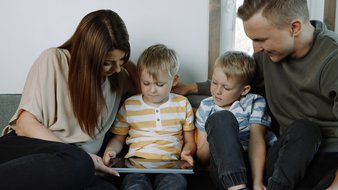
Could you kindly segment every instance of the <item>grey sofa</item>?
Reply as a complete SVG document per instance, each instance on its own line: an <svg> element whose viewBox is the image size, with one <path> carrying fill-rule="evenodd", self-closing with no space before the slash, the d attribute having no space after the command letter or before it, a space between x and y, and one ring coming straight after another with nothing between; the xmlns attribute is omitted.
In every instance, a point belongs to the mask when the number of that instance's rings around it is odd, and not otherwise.
<svg viewBox="0 0 338 190"><path fill-rule="evenodd" d="M21 94L0 94L0 133L4 127L7 126L8 122L15 112L19 104L21 96Z"/></svg>

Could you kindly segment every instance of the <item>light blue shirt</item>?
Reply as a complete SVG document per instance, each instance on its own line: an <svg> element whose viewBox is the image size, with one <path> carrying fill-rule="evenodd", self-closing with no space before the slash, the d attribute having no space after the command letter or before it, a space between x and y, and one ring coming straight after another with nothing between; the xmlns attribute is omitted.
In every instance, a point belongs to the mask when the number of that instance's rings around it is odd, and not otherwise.
<svg viewBox="0 0 338 190"><path fill-rule="evenodd" d="M268 115L267 110L266 103L265 99L261 96L256 94L248 93L246 96L242 97L239 101L235 101L231 106L228 111L232 112L236 118L239 124L239 135L241 143L244 149L247 149L250 133L249 129L250 124L260 124L269 128L271 127L271 117ZM220 107L215 104L212 97L209 97L202 100L200 105L196 113L196 117L195 126L201 131L205 131L205 124L208 117L212 114L218 111L225 110L225 109ZM272 131L268 130L267 131L265 139L268 146L272 146L277 139L275 135Z"/></svg>

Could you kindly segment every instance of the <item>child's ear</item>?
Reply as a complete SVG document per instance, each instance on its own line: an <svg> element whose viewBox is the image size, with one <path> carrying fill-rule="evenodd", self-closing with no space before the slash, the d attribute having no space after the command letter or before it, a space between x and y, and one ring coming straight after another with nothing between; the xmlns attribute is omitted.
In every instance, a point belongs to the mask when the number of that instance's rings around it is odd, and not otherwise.
<svg viewBox="0 0 338 190"><path fill-rule="evenodd" d="M251 90L251 85L245 85L242 90L242 91L241 95L244 96Z"/></svg>
<svg viewBox="0 0 338 190"><path fill-rule="evenodd" d="M173 79L172 87L173 85L173 87L176 86L179 81L179 76L180 75L176 74Z"/></svg>

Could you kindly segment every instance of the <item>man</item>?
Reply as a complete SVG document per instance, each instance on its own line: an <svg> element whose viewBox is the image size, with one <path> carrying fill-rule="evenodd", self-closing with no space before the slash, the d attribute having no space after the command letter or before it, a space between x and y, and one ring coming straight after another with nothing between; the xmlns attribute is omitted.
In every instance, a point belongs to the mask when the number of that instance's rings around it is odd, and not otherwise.
<svg viewBox="0 0 338 190"><path fill-rule="evenodd" d="M256 91L263 92L267 100L271 112L280 128L280 137L278 141L269 151L266 164L267 189L338 189L338 177L337 173L338 155L338 34L328 30L323 22L315 21L310 21L307 4L307 0L244 0L243 5L238 8L238 15L243 21L244 29L247 35L253 42L254 56L259 68L254 86ZM178 93L203 93L207 88L208 83L196 83L198 84L179 85L173 90Z"/></svg>

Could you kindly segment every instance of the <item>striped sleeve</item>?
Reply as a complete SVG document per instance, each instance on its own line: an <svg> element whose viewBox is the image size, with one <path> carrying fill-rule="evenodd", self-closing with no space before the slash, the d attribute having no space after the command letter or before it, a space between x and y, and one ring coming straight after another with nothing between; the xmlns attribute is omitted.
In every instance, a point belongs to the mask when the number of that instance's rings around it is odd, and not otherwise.
<svg viewBox="0 0 338 190"><path fill-rule="evenodd" d="M254 94L252 98L252 108L250 116L249 123L252 123L261 124L265 126L270 127L271 125L271 118L268 113L267 111L267 107L265 99L262 96Z"/></svg>
<svg viewBox="0 0 338 190"><path fill-rule="evenodd" d="M186 118L184 123L183 124L183 131L193 131L195 129L194 122L194 115L192 107L190 103L187 99L188 98L185 98L186 104L185 102L186 106L185 104L186 110Z"/></svg>
<svg viewBox="0 0 338 190"><path fill-rule="evenodd" d="M196 128L201 131L205 131L205 123L208 117L213 105L212 97L208 97L210 98L203 99L200 104L196 112L195 124Z"/></svg>
<svg viewBox="0 0 338 190"><path fill-rule="evenodd" d="M126 108L126 101L121 107L118 113L111 129L111 133L119 135L127 135L129 130L129 124L127 123L126 116L126 111L125 106Z"/></svg>

